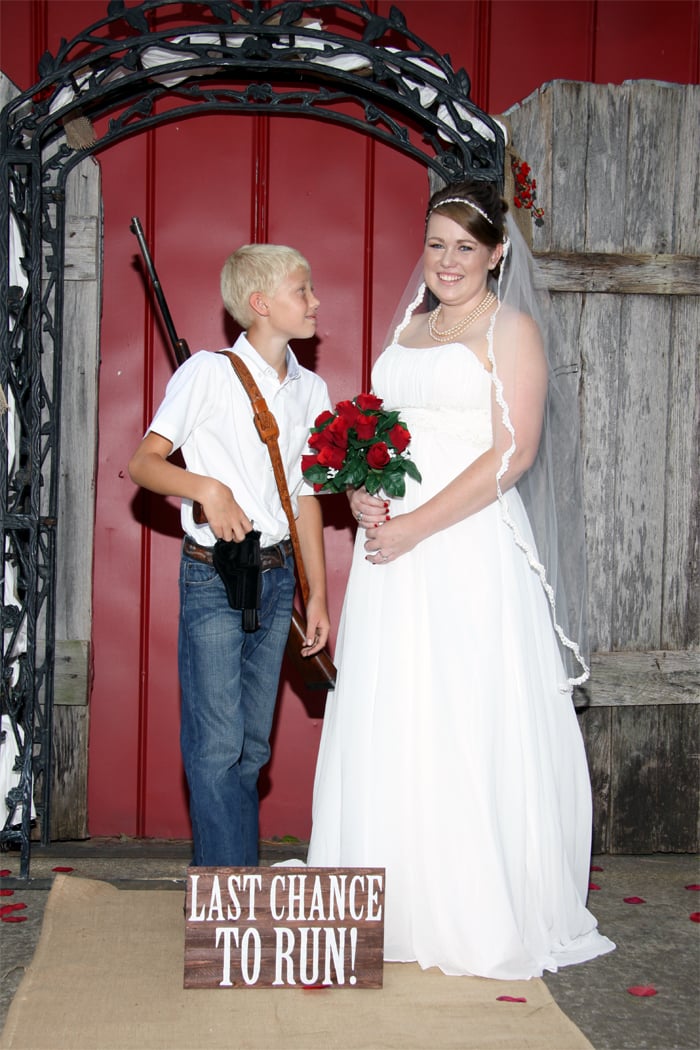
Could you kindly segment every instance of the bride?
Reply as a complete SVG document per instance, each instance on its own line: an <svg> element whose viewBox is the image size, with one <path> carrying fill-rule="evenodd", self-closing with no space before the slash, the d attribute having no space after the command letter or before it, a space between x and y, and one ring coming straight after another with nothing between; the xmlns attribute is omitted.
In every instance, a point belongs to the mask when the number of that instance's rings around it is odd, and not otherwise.
<svg viewBox="0 0 700 1050"><path fill-rule="evenodd" d="M434 195L428 209L422 269L432 308L422 310L423 284L373 371L373 391L388 409L398 409L411 434L411 454L422 475L422 483L407 479L406 497L386 502L358 489L348 494L359 527L336 648L338 685L328 701L315 779L309 866L385 867L385 959L440 967L444 972L507 979L527 978L613 950L586 907L591 839L591 796L586 760L571 692L588 674L582 638L571 631L577 605L560 588L583 548L581 536L567 528L572 553L561 556L552 495L552 434L560 382L531 277L531 258L494 185L474 182L452 185ZM569 407L564 429L578 431ZM560 476L575 481L571 460ZM570 493L553 493L572 505Z"/></svg>

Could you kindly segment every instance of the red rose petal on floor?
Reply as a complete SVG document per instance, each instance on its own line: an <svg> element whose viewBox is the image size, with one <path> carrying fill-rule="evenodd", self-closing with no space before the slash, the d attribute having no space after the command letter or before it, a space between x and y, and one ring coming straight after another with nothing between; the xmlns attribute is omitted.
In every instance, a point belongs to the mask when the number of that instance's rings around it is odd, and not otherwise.
<svg viewBox="0 0 700 1050"><path fill-rule="evenodd" d="M8 896L13 895L14 891L15 890L9 889L0 889L0 896Z"/></svg>
<svg viewBox="0 0 700 1050"><path fill-rule="evenodd" d="M8 869L3 869L1 870L0 871L0 877L10 876L12 872Z"/></svg>
<svg viewBox="0 0 700 1050"><path fill-rule="evenodd" d="M651 986L634 986L627 988L629 994L639 997L648 997L656 995L657 993L656 989Z"/></svg>
<svg viewBox="0 0 700 1050"><path fill-rule="evenodd" d="M647 901L641 897L633 896L631 897L622 898L624 902L630 904L643 904Z"/></svg>
<svg viewBox="0 0 700 1050"><path fill-rule="evenodd" d="M53 872L62 873L69 873L74 871L74 867L64 866L57 866L52 869Z"/></svg>
<svg viewBox="0 0 700 1050"><path fill-rule="evenodd" d="M5 922L14 923L27 921L27 916L9 915L0 915L0 921Z"/></svg>
<svg viewBox="0 0 700 1050"><path fill-rule="evenodd" d="M691 921L696 922L700 922L700 912L691 913L689 917Z"/></svg>
<svg viewBox="0 0 700 1050"><path fill-rule="evenodd" d="M15 903L4 905L0 907L0 915L5 915L10 913L14 911L26 909L27 905L24 903L19 902Z"/></svg>
<svg viewBox="0 0 700 1050"><path fill-rule="evenodd" d="M502 995L497 997L497 1001L509 1002L516 1003L523 1003L527 1002L527 999L523 997L515 997L506 995Z"/></svg>
<svg viewBox="0 0 700 1050"><path fill-rule="evenodd" d="M686 891L687 890L696 891L700 890L700 884L689 884L685 886Z"/></svg>
<svg viewBox="0 0 700 1050"><path fill-rule="evenodd" d="M593 872L603 872L604 870L602 867L598 866L591 866L590 871Z"/></svg>
<svg viewBox="0 0 700 1050"><path fill-rule="evenodd" d="M589 886L589 890L600 890L600 886L590 881Z"/></svg>

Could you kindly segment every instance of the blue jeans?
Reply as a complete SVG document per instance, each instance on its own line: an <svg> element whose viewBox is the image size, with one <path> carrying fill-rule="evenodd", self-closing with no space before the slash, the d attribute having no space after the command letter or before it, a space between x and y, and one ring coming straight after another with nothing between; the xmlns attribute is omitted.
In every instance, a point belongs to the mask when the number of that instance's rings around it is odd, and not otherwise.
<svg viewBox="0 0 700 1050"><path fill-rule="evenodd" d="M180 609L178 659L181 694L181 750L190 793L190 811L194 844L194 866L258 866L258 775L270 756L269 740L278 688L280 667L289 630L295 585L292 557L287 558L285 566L263 572L259 630L252 633L242 631L242 612L230 608L223 583L214 568L182 554L180 570Z"/></svg>

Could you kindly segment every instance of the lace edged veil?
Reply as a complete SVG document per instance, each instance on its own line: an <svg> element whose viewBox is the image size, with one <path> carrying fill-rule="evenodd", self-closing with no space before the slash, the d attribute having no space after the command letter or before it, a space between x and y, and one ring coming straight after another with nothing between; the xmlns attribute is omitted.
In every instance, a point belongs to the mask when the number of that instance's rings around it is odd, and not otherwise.
<svg viewBox="0 0 700 1050"><path fill-rule="evenodd" d="M562 691L570 692L574 686L580 686L590 677L587 629L587 585L578 399L580 370L576 347L566 344L543 278L516 222L507 215L505 222L507 241L499 278L488 282L500 301L488 331L488 351L497 401L501 408L503 424L510 433L511 443L503 455L497 477L498 499L502 517L532 571L537 574L549 604L553 628L557 637L568 681L561 683ZM510 514L508 491L501 491L500 482L518 440L500 382L493 338L498 328L500 310L506 305L535 319L542 337L548 365L548 386L540 445L534 463L517 483L534 535L535 547L521 535ZM386 343L396 343L415 310L432 309L422 276L422 260L415 268L393 318Z"/></svg>

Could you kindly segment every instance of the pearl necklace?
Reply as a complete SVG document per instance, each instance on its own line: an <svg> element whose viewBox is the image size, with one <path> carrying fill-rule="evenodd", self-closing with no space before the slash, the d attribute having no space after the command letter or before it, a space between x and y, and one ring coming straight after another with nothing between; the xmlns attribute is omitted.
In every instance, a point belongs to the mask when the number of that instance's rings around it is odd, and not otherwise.
<svg viewBox="0 0 700 1050"><path fill-rule="evenodd" d="M490 289L479 304L463 318L452 327L443 331L438 331L436 326L438 318L442 310L442 303L428 315L428 328L431 338L438 342L449 342L464 331L496 302L496 295Z"/></svg>

